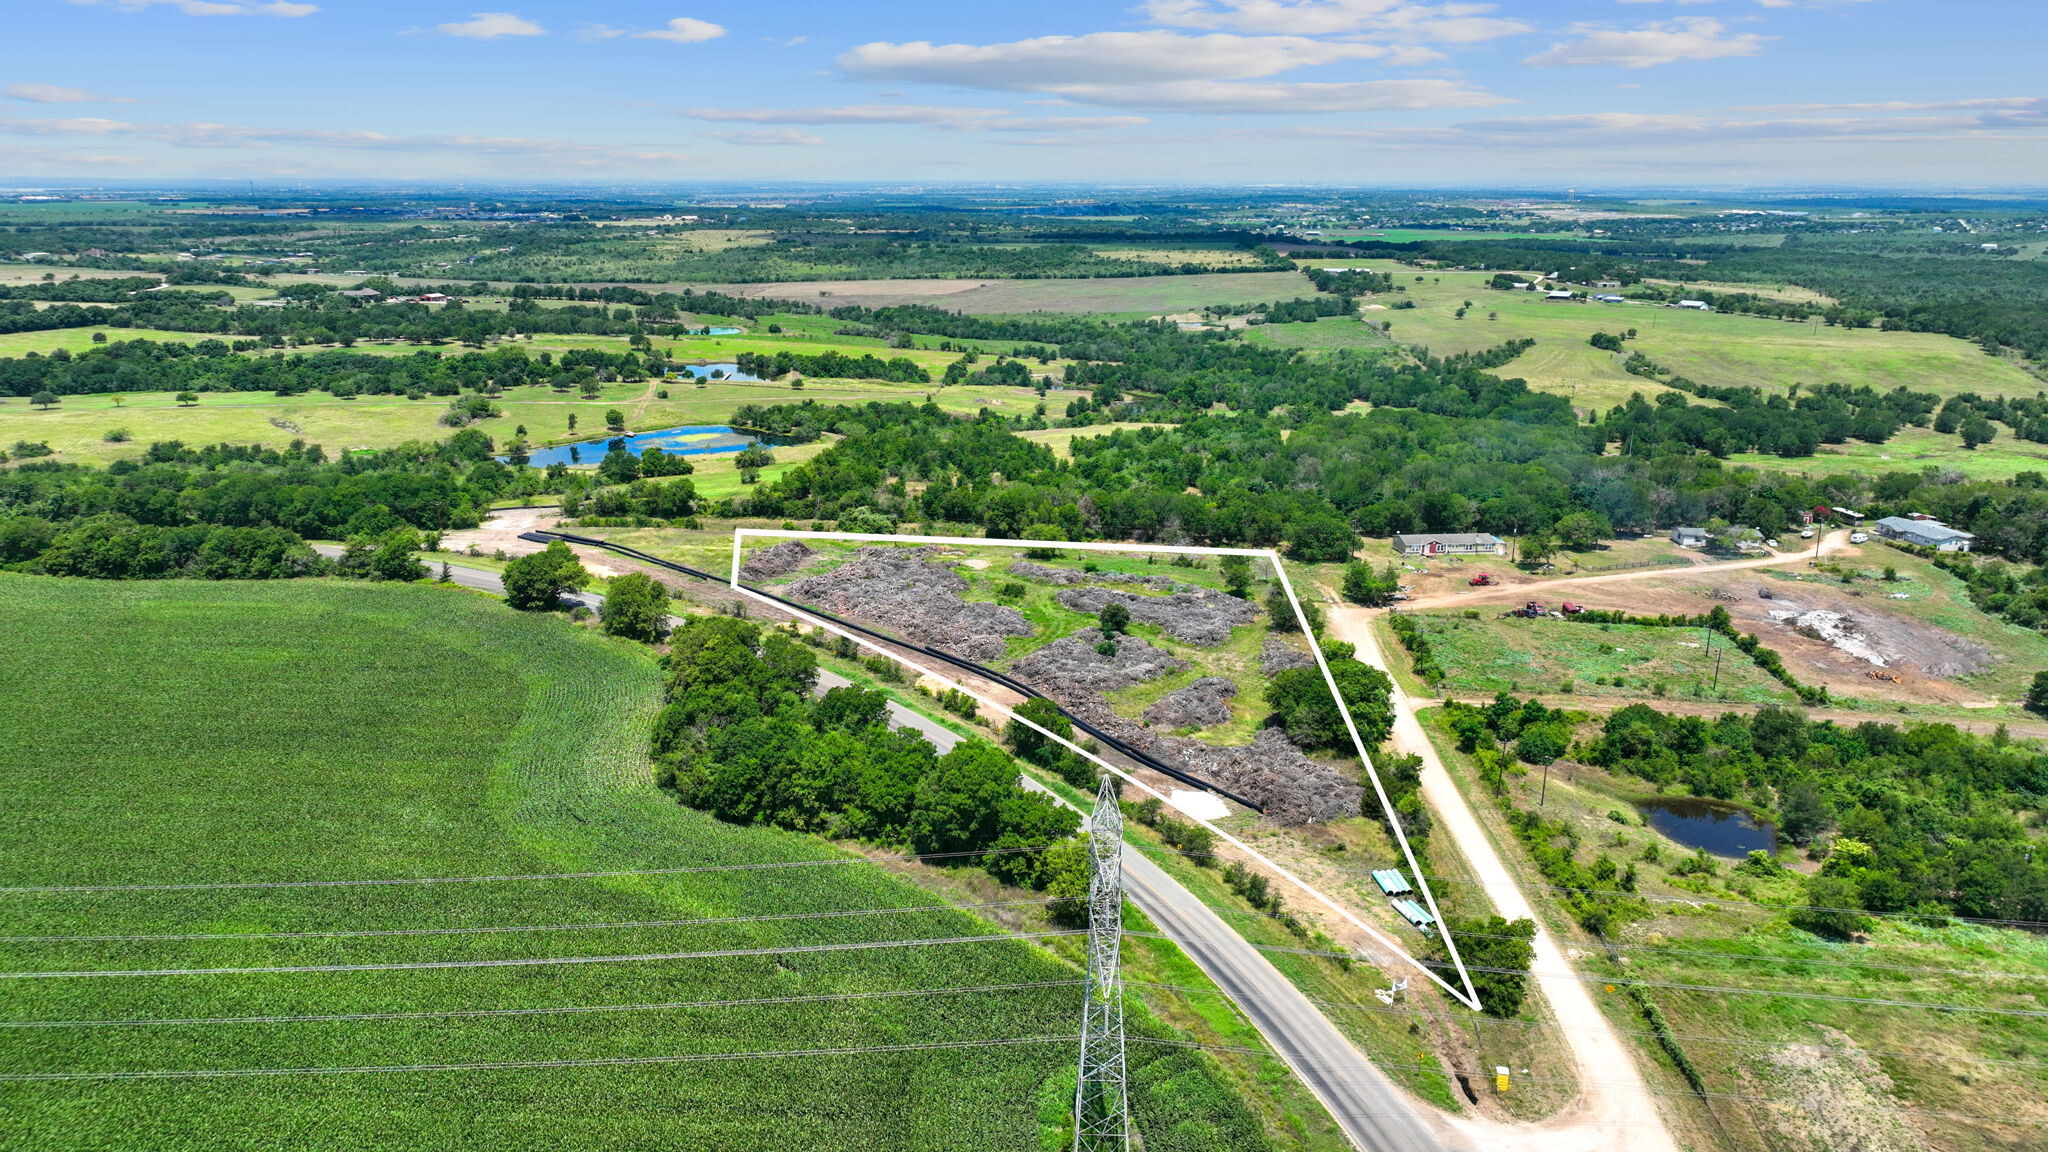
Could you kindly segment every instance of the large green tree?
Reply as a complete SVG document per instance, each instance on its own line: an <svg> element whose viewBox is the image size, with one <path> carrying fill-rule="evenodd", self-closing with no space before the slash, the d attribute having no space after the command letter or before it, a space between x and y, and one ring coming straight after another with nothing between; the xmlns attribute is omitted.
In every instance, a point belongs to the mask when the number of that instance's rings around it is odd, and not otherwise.
<svg viewBox="0 0 2048 1152"><path fill-rule="evenodd" d="M502 576L508 603L515 608L528 611L548 611L558 607L564 595L581 589L589 583L590 575L563 541L555 540L540 552L517 558L508 563Z"/></svg>
<svg viewBox="0 0 2048 1152"><path fill-rule="evenodd" d="M612 580L600 613L603 630L609 634L650 643L658 642L668 634L670 594L667 587L647 574L634 572Z"/></svg>

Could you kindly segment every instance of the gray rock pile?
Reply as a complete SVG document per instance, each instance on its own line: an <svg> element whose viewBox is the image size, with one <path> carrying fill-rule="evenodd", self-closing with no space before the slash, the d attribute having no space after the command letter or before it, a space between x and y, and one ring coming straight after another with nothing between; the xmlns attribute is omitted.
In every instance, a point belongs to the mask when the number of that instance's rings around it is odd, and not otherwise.
<svg viewBox="0 0 2048 1152"><path fill-rule="evenodd" d="M1133 620L1155 624L1174 637L1192 644L1215 645L1227 642L1234 627L1257 621L1261 610L1251 602L1210 590L1180 592L1165 596L1146 596L1095 587L1076 587L1062 590L1055 596L1059 603L1071 610L1095 614L1111 602L1123 602Z"/></svg>
<svg viewBox="0 0 2048 1152"><path fill-rule="evenodd" d="M1290 669L1312 667L1316 664L1311 655L1298 649L1275 637L1268 637L1260 656L1261 671L1269 677Z"/></svg>
<svg viewBox="0 0 2048 1152"><path fill-rule="evenodd" d="M815 555L814 551L800 540L788 540L756 552L745 560L740 568L743 579L758 581L786 575L804 566Z"/></svg>
<svg viewBox="0 0 2048 1152"><path fill-rule="evenodd" d="M1053 567L1029 561L1020 560L1012 563L1007 570L1013 575L1045 583L1069 586L1087 584L1136 584L1163 592L1173 592L1192 587L1165 576L1134 574L1104 571L1088 572Z"/></svg>
<svg viewBox="0 0 2048 1152"><path fill-rule="evenodd" d="M1102 638L1100 631L1088 629L1053 642L1013 663L1012 670L1029 685L1058 699L1088 697L1125 688L1187 668L1187 663L1137 637L1125 636L1118 640L1114 657L1097 651Z"/></svg>
<svg viewBox="0 0 2048 1152"><path fill-rule="evenodd" d="M1251 746L1216 747L1191 739L1163 737L1150 752L1200 777L1262 804L1268 819L1283 825L1321 823L1359 814L1363 787L1344 778L1331 768L1310 759L1277 728L1262 729Z"/></svg>
<svg viewBox="0 0 2048 1152"><path fill-rule="evenodd" d="M1033 628L1016 608L965 600L966 581L948 567L931 561L935 548L906 549L871 547L859 550L851 561L830 571L794 582L785 591L791 599L884 628L904 638L982 663L999 659L1006 653L1005 637L1033 635Z"/></svg>
<svg viewBox="0 0 2048 1152"><path fill-rule="evenodd" d="M1151 727L1164 729L1201 728L1223 723L1232 717L1229 700L1238 694L1238 688L1234 681L1223 677L1202 677L1185 687L1168 694L1151 705L1143 714L1143 721Z"/></svg>
<svg viewBox="0 0 2048 1152"><path fill-rule="evenodd" d="M1216 747L1194 739L1164 736L1115 714L1098 694L1083 692L1070 695L1054 694L1069 713L1117 739L1197 777L1216 784L1261 806L1267 818L1282 825L1321 823L1358 814L1363 789L1331 767L1310 759L1277 729L1263 729L1250 746Z"/></svg>

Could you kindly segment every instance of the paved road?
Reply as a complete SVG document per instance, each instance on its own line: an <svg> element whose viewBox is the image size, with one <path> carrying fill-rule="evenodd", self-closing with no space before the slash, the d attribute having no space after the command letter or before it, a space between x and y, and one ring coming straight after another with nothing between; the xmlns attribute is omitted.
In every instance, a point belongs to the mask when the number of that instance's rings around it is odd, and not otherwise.
<svg viewBox="0 0 2048 1152"><path fill-rule="evenodd" d="M1493 1152L1676 1152L1677 1146L1658 1118L1655 1103L1627 1045L1595 1004L1589 986L1580 980L1556 939L1545 929L1494 844L1449 773L1417 717L1416 703L1395 684L1392 697L1395 719L1391 742L1396 750L1422 757L1421 792L1501 916L1509 919L1528 918L1535 923L1533 978L1557 1019L1573 1059L1581 1088L1574 1106L1540 1125L1511 1127L1469 1117L1454 1118L1452 1125ZM1389 666L1369 625L1371 615L1365 609L1324 606L1333 636L1356 645L1359 657L1383 669Z"/></svg>
<svg viewBox="0 0 2048 1152"><path fill-rule="evenodd" d="M1476 1152L1477 1146L1458 1140L1447 1144L1432 1132L1430 1121L1276 968L1221 918L1152 861L1128 847L1123 856L1130 898L1200 966L1254 1024L1266 1041L1314 1092L1360 1152ZM943 754L964 738L940 723L892 700L888 705L891 725L918 731ZM502 584L496 572L450 564L451 581L461 586L502 594ZM818 686L827 689L850 683L843 677L821 668ZM604 597L582 593L577 600L596 609ZM323 555L339 556L339 547L317 546ZM1022 783L1051 796L1050 791L1027 778Z"/></svg>

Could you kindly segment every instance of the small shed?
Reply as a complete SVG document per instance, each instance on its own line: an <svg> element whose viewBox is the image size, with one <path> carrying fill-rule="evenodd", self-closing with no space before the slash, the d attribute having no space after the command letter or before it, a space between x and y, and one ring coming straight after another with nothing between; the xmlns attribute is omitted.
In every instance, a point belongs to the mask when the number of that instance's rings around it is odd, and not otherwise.
<svg viewBox="0 0 2048 1152"><path fill-rule="evenodd" d="M1709 540L1709 535L1703 528L1693 527L1678 527L1673 529L1670 538L1673 543L1681 547L1702 548L1706 546Z"/></svg>

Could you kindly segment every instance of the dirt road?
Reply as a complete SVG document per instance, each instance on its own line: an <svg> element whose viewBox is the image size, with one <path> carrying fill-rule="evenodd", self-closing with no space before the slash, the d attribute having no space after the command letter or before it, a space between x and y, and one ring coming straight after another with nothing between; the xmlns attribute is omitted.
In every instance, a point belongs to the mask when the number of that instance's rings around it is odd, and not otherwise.
<svg viewBox="0 0 2048 1152"><path fill-rule="evenodd" d="M1560 945L1543 927L1497 849L1448 772L1417 718L1415 702L1395 685L1393 701L1396 716L1391 743L1396 750L1423 758L1422 793L1500 914L1510 919L1526 917L1538 923L1532 969L1536 986L1548 1002L1574 1059L1581 1090L1573 1104L1557 1116L1533 1125L1511 1125L1464 1116L1441 1118L1440 1125L1492 1152L1677 1152L1677 1145L1658 1117L1656 1105L1629 1049L1597 1007L1587 984L1565 974L1574 970ZM1368 610L1325 605L1331 634L1355 645L1360 658L1383 669L1389 666L1370 628Z"/></svg>
<svg viewBox="0 0 2048 1152"><path fill-rule="evenodd" d="M1620 572L1519 583L1510 583L1421 597L1404 604L1405 609L1432 608L1484 600L1519 599L1554 595L1559 591L1591 585L1666 577L1692 577L1707 574L1787 565L1811 559L1816 551L1807 549L1794 552L1781 552L1747 559L1681 567L1653 567ZM1822 556L1850 548L1847 529L1828 533L1822 538L1818 551Z"/></svg>

